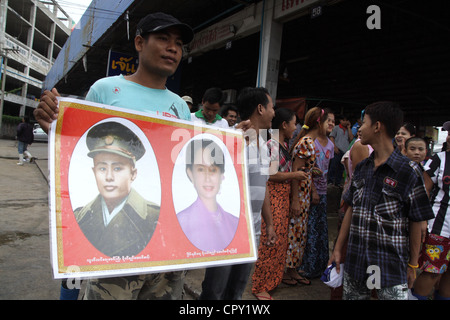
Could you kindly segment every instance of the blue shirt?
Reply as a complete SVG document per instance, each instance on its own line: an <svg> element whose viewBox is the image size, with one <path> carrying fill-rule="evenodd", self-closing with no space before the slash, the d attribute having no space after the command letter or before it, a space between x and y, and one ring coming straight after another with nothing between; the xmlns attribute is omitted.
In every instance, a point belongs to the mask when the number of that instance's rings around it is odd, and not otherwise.
<svg viewBox="0 0 450 320"><path fill-rule="evenodd" d="M344 269L354 280L365 281L369 275L366 270L370 266L379 266L381 274L381 287L384 288L407 283L407 265L409 261L409 241L408 224L410 220L417 222L427 220L433 217L433 212L425 188L421 169L416 163L409 160L396 149L391 155L388 160L376 169L374 165L374 153L360 163L355 170L350 188L344 196L344 200L353 208L353 212Z"/></svg>
<svg viewBox="0 0 450 320"><path fill-rule="evenodd" d="M86 100L93 102L124 108L137 111L169 116L174 116L180 119L191 121L190 111L185 101L176 94L167 89L157 89L149 88L125 79L123 75L109 77L103 78L95 82L91 87L86 97Z"/></svg>

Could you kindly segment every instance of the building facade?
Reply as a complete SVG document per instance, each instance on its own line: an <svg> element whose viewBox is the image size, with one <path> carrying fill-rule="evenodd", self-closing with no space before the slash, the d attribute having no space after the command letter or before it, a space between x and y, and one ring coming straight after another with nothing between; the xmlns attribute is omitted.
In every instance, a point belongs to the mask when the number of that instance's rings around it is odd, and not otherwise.
<svg viewBox="0 0 450 320"><path fill-rule="evenodd" d="M0 0L0 42L2 85L2 115L18 116L31 115L38 102L41 92L43 82L71 32L72 20L68 15L58 4L56 0L47 1L29 0Z"/></svg>
<svg viewBox="0 0 450 320"><path fill-rule="evenodd" d="M450 27L450 1L438 0L429 5L422 1L393 0L375 5L369 0L184 0L158 1L133 0L94 0L65 44L44 81L44 89L57 88L60 93L83 96L95 81L107 75L112 52L130 55L135 54L133 38L137 22L148 13L162 11L173 15L193 28L196 38L184 49L184 58L176 74L168 79L167 87L181 96L190 95L198 106L206 89L215 86L227 91L228 97L227 103L233 104L239 91L245 86L263 86L269 90L278 107L285 106L295 108L300 120L307 108L316 106L331 108L336 115L345 114L355 121L367 105L375 101L388 100L399 102L405 113L405 120L413 123L424 131L426 126L438 126L449 117L450 91L446 90L450 84L449 49L442 44Z"/></svg>

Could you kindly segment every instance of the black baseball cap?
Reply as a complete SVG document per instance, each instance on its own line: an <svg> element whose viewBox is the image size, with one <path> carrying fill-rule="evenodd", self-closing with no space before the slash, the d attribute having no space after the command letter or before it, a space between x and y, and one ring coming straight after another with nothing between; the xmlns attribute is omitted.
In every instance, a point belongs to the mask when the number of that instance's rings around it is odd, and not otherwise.
<svg viewBox="0 0 450 320"><path fill-rule="evenodd" d="M161 31L170 27L176 27L180 30L182 38L183 43L187 44L193 40L194 34L192 28L188 25L181 22L173 16L160 12L159 12L149 14L140 20L137 26L136 35L142 35L147 33L151 33Z"/></svg>

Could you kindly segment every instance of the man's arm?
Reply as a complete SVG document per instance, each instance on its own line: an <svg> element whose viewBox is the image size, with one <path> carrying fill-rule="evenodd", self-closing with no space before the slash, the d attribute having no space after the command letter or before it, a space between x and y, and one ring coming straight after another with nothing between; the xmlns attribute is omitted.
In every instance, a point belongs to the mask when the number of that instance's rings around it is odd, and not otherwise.
<svg viewBox="0 0 450 320"><path fill-rule="evenodd" d="M424 172L423 175L425 187L426 191L428 195L429 198L431 193L431 192L433 188L434 184L431 178L427 172Z"/></svg>
<svg viewBox="0 0 450 320"><path fill-rule="evenodd" d="M422 228L423 224L422 221L418 222L410 221L409 225L410 227L409 241L410 251L410 255L409 264L407 270L408 289L412 287L416 278L416 269L419 267L418 262L420 253L422 238Z"/></svg>
<svg viewBox="0 0 450 320"><path fill-rule="evenodd" d="M348 137L348 141L351 142L354 138L354 136L352 130L351 123L349 122L347 127Z"/></svg>
<svg viewBox="0 0 450 320"><path fill-rule="evenodd" d="M345 214L337 240L332 254L328 262L329 266L332 262L336 262L336 271L340 274L340 265L342 258L343 260L342 254L342 250L344 246L347 241L349 235L352 217L353 211L351 206L349 206Z"/></svg>
<svg viewBox="0 0 450 320"><path fill-rule="evenodd" d="M430 183L427 188L425 174L427 176L429 175L425 172L422 173L417 165L412 168L414 168L414 172L417 177L417 181L415 185L412 189L409 195L409 211L408 215L409 221L409 247L410 256L407 271L408 288L411 288L414 282L416 274L415 273L418 266L419 255L420 255L421 244L424 240L426 233L426 221L433 218L434 214L429 199L427 189L431 189L432 185ZM431 181L430 177L427 178Z"/></svg>
<svg viewBox="0 0 450 320"><path fill-rule="evenodd" d="M362 145L360 141L357 141L353 146L350 153L350 158L351 158L353 170L357 165L358 164L369 156L369 149L366 145Z"/></svg>
<svg viewBox="0 0 450 320"><path fill-rule="evenodd" d="M243 121L245 120L241 121L240 120L239 124L236 125L235 129L240 129L245 132L246 131L252 127L252 124L250 120L247 120Z"/></svg>
<svg viewBox="0 0 450 320"><path fill-rule="evenodd" d="M306 172L302 171L282 172L279 171L275 174L270 176L269 180L273 182L282 182L288 180L294 179L299 180L304 180L308 178L308 174Z"/></svg>

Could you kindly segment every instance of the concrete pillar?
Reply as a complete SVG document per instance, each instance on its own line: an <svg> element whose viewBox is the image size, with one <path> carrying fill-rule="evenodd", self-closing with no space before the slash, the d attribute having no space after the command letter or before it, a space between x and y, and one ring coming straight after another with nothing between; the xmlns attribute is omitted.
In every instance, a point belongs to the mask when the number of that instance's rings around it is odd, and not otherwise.
<svg viewBox="0 0 450 320"><path fill-rule="evenodd" d="M258 70L257 81L256 86L265 87L269 92L273 100L275 101L277 92L278 79L282 37L283 24L273 20L275 0L263 0L262 22L261 26L262 32L260 35L261 39L260 46L260 56Z"/></svg>
<svg viewBox="0 0 450 320"><path fill-rule="evenodd" d="M48 52L47 57L50 61L51 62L53 58L53 52L55 44L56 25L56 23L52 21L51 23L50 40Z"/></svg>
<svg viewBox="0 0 450 320"><path fill-rule="evenodd" d="M35 37L34 32L35 34L35 26L36 14L37 6L33 3L30 8L30 21L31 27L29 30L27 42L27 46L29 47L29 56L31 57L34 39Z"/></svg>
<svg viewBox="0 0 450 320"><path fill-rule="evenodd" d="M24 82L22 86L21 95L24 99L22 100L24 101L22 105L20 106L19 115L21 117L23 117L26 113L26 101L28 89L28 83L26 82ZM27 75L29 74L29 67L27 67L28 70L25 70L25 74Z"/></svg>
<svg viewBox="0 0 450 320"><path fill-rule="evenodd" d="M7 8L8 4L8 0L0 0L0 50L2 50L5 46L5 36L6 24Z"/></svg>

